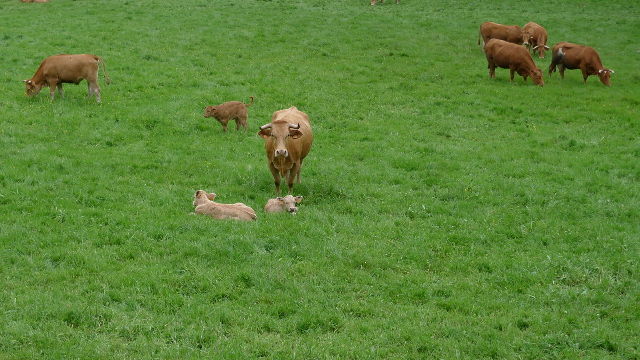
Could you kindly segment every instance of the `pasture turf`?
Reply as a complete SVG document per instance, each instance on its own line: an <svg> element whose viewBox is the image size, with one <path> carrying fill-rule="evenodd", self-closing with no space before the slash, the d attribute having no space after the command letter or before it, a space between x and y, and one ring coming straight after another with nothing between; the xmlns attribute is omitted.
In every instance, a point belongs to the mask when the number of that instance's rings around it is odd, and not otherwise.
<svg viewBox="0 0 640 360"><path fill-rule="evenodd" d="M637 41L640 4L632 1L444 1L407 0L370 7L367 0L268 0L96 1L55 0L43 5L6 0L0 4L0 359L431 359L637 359L640 355L639 257L640 219L640 48ZM496 79L489 79L486 60L477 42L479 25L485 21L522 25L532 20L548 28L551 45L563 40L595 46L606 66L616 71L609 89L592 76L584 86L579 71L568 71L564 80L546 74L550 59L533 58L546 75L544 88L518 78L511 84L506 69L496 69ZM274 190L258 129L277 110L294 105L310 115L316 139L293 194L305 196L297 216L264 214L262 208ZM92 53L104 57L113 84L107 86L100 74L103 104L85 99L86 85L65 85L66 97L49 102L47 89L34 98L26 98L21 80L31 77L44 57L60 53ZM244 202L258 211L257 222L226 222L190 215L193 192L198 189L217 192L219 202ZM222 133L221 125L202 116L205 105L257 97L249 112L250 131Z"/></svg>

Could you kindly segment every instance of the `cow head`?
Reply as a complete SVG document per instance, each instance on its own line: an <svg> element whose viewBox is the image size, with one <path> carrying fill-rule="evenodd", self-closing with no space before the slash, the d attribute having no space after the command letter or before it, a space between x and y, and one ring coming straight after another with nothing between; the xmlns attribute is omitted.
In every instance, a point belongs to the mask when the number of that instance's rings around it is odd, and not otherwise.
<svg viewBox="0 0 640 360"><path fill-rule="evenodd" d="M208 106L205 108L204 117L212 117L215 115L216 109L214 106Z"/></svg>
<svg viewBox="0 0 640 360"><path fill-rule="evenodd" d="M551 49L546 45L537 45L533 48L534 52L536 49L538 52L539 58L544 58L545 52L545 51Z"/></svg>
<svg viewBox="0 0 640 360"><path fill-rule="evenodd" d="M535 84L540 86L544 86L544 84L542 72L539 68L533 68L535 69L531 70L529 75L530 75L532 79Z"/></svg>
<svg viewBox="0 0 640 360"><path fill-rule="evenodd" d="M292 214L296 213L298 209L296 205L302 202L303 198L302 196L296 196L288 195L284 197L280 197L276 198L280 205L284 209L288 212Z"/></svg>
<svg viewBox="0 0 640 360"><path fill-rule="evenodd" d="M290 124L286 122L280 122L276 124L271 123L261 126L258 135L267 140L271 139L274 146L274 158L283 157L287 158L289 154L287 148L287 138L296 139L300 138L303 134L299 129L300 128L300 124Z"/></svg>
<svg viewBox="0 0 640 360"><path fill-rule="evenodd" d="M39 93L42 88L43 84L36 84L35 82L30 79L22 81L25 83L25 94L28 96L33 96Z"/></svg>
<svg viewBox="0 0 640 360"><path fill-rule="evenodd" d="M533 37L533 33L530 29L526 28L528 29L522 31L522 44L528 48L530 47L531 43L534 39Z"/></svg>
<svg viewBox="0 0 640 360"><path fill-rule="evenodd" d="M610 81L611 74L615 73L614 72L613 70L604 68L598 71L598 76L600 80L603 84L607 86L611 86Z"/></svg>
<svg viewBox="0 0 640 360"><path fill-rule="evenodd" d="M202 190L197 190L194 195L193 207L194 206L196 206L204 204L215 199L216 195L215 193L207 193L206 191Z"/></svg>

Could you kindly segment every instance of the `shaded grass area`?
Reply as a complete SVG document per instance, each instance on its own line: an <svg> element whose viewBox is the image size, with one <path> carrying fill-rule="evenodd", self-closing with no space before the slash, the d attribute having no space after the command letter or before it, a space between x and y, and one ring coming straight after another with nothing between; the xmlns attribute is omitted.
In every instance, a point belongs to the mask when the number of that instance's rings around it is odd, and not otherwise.
<svg viewBox="0 0 640 360"><path fill-rule="evenodd" d="M185 1L174 4L152 1L89 2L54 0L48 4L2 3L0 9L6 20L0 27L4 70L0 76L0 214L0 305L0 354L7 358L496 358L637 358L638 307L639 85L636 33L637 6L627 2L564 4L543 1L530 4L523 15L522 5L509 2L456 4L445 1L406 1L370 7L367 1ZM520 80L510 83L505 69L489 80L483 53L476 43L479 24L484 21L520 24L533 20L547 27L551 43L565 40L593 45L616 74L609 89L592 78L583 86L580 74L570 70L564 80L546 76L544 89ZM297 216L268 216L260 210L274 192L261 141L255 134L275 110L295 105L310 115L316 140L294 193L306 197ZM86 53L104 56L113 85L102 85L103 105L85 99L85 86L65 85L66 98L50 103L45 93L29 100L22 95L21 79L31 77L41 59L54 53ZM201 188L218 193L219 202L245 202L258 211L258 221L247 224L190 216L192 192ZM203 106L231 100L245 100L257 96L249 114L250 131L222 133L220 125L202 117ZM54 32L31 26L64 17ZM545 73L549 60L534 59Z"/></svg>

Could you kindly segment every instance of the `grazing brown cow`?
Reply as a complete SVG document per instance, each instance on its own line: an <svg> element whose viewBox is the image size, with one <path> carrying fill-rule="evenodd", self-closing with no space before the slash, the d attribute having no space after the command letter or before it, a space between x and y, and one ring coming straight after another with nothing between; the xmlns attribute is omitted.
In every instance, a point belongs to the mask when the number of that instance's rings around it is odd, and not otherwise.
<svg viewBox="0 0 640 360"><path fill-rule="evenodd" d="M269 199L264 208L264 211L269 213L282 212L286 211L294 215L298 209L296 205L303 201L303 196L296 196L288 195L284 197L278 197L273 199Z"/></svg>
<svg viewBox="0 0 640 360"><path fill-rule="evenodd" d="M247 108L252 105L254 101L254 97L250 95L250 104L245 104L238 101L234 101L226 102L222 104L213 106L207 106L205 109L204 117L213 117L221 123L223 127L223 131L227 132L227 125L230 120L235 120L236 124L236 131L242 126L246 130L248 126L247 123L248 113Z"/></svg>
<svg viewBox="0 0 640 360"><path fill-rule="evenodd" d="M98 85L98 67L100 63L103 68L106 83L109 84L110 80L106 72L106 68L103 60L99 56L88 54L63 54L46 57L42 62L36 72L31 79L23 80L26 86L26 95L33 96L39 93L42 87L48 86L50 89L50 96L52 101L55 96L55 90L58 89L60 96L64 96L62 85L64 83L69 83L78 84L85 78L88 83L88 96L95 95L97 102L101 102L100 93L100 89Z"/></svg>
<svg viewBox="0 0 640 360"><path fill-rule="evenodd" d="M547 43L548 35L546 30L538 24L533 22L528 22L523 28L522 35L523 45L527 46L532 53L537 50L539 58L544 58L545 54L545 50L547 50L550 48L546 45Z"/></svg>
<svg viewBox="0 0 640 360"><path fill-rule="evenodd" d="M512 43L519 44L523 44L522 34L522 30L519 26L515 25L504 25L492 22L486 22L481 24L480 28L478 41L478 45L480 45L480 39L482 39L485 45L490 39L498 39L507 41Z"/></svg>
<svg viewBox="0 0 640 360"><path fill-rule="evenodd" d="M514 77L514 71L523 77L525 82L530 75L536 85L544 86L541 69L537 68L529 52L522 46L501 40L497 39L491 39L485 44L484 49L488 64L490 77L495 79L495 66L510 69L510 78L512 82Z"/></svg>
<svg viewBox="0 0 640 360"><path fill-rule="evenodd" d="M276 190L276 194L280 194L280 185L281 177L287 177L288 190L290 194L292 192L294 179L300 184L300 172L304 159L310 151L313 140L313 136L308 115L294 107L277 111L273 113L271 122L260 127L258 135L265 139L265 147L269 168L273 176Z"/></svg>
<svg viewBox="0 0 640 360"><path fill-rule="evenodd" d="M214 202L215 197L215 193L208 193L203 190L198 190L194 195L193 207L195 206L194 214L202 214L207 215L215 219L231 219L249 221L256 219L255 211L251 208L242 203L228 204L222 204Z"/></svg>
<svg viewBox="0 0 640 360"><path fill-rule="evenodd" d="M610 78L614 71L610 69L604 68L598 53L591 47L565 42L555 44L552 50L552 61L549 67L549 75L556 71L558 65L561 78L564 78L564 69L580 69L582 73L585 85L589 75L597 75L602 83L607 86L610 86Z"/></svg>
<svg viewBox="0 0 640 360"><path fill-rule="evenodd" d="M376 5L377 1L378 0L371 0L370 3L372 5ZM380 0L381 5L383 2L384 4L384 0ZM399 0L396 0L396 4L399 4Z"/></svg>

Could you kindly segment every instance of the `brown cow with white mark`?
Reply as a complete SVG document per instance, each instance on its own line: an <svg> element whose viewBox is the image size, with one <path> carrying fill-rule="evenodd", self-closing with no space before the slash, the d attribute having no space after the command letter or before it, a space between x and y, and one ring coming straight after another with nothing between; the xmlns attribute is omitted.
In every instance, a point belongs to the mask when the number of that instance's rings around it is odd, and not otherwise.
<svg viewBox="0 0 640 360"><path fill-rule="evenodd" d="M27 80L23 80L26 86L26 95L33 96L39 93L42 87L48 86L50 89L50 94L51 100L54 100L56 87L61 97L65 95L61 84L65 83L79 84L85 78L88 83L88 96L95 95L97 102L101 102L100 93L100 89L98 85L98 67L101 63L103 70L106 83L109 84L110 80L106 72L106 68L103 60L99 56L88 54L62 54L47 57L43 60L33 77Z"/></svg>
<svg viewBox="0 0 640 360"><path fill-rule="evenodd" d="M549 75L556 71L556 66L559 67L560 76L564 79L564 69L580 69L582 73L585 85L589 75L597 75L602 83L607 86L610 86L610 78L614 71L603 66L598 53L592 47L565 42L561 42L553 46L552 53L552 61L549 67Z"/></svg>
<svg viewBox="0 0 640 360"><path fill-rule="evenodd" d="M528 22L523 28L522 35L523 45L527 46L532 53L537 50L539 58L544 58L545 54L545 50L548 50L550 48L546 45L547 43L548 35L546 29L538 24L533 22Z"/></svg>
<svg viewBox="0 0 640 360"><path fill-rule="evenodd" d="M482 39L485 45L491 39L498 39L506 41L517 44L523 44L522 34L522 30L519 26L515 25L504 25L492 22L486 22L481 24L478 41L478 45L480 45L480 40Z"/></svg>
<svg viewBox="0 0 640 360"><path fill-rule="evenodd" d="M484 49L488 64L490 78L495 78L495 68L498 67L510 69L510 80L513 81L515 71L526 80L530 76L536 85L544 86L541 69L537 68L532 58L527 49L522 46L498 39L491 39L485 44Z"/></svg>
<svg viewBox="0 0 640 360"><path fill-rule="evenodd" d="M208 193L203 190L198 190L194 195L193 207L194 205L195 207L194 213L207 215L215 219L231 219L247 221L255 220L257 216L254 210L248 206L242 203L228 204L223 204L214 202L215 197L215 193Z"/></svg>
<svg viewBox="0 0 640 360"><path fill-rule="evenodd" d="M258 135L265 139L265 147L269 168L273 176L276 190L276 194L280 194L280 185L281 177L286 177L288 186L289 193L291 193L293 188L293 183L296 178L298 183L300 183L300 172L304 159L310 151L313 140L313 136L308 115L294 107L277 111L273 113L271 122L260 127Z"/></svg>

